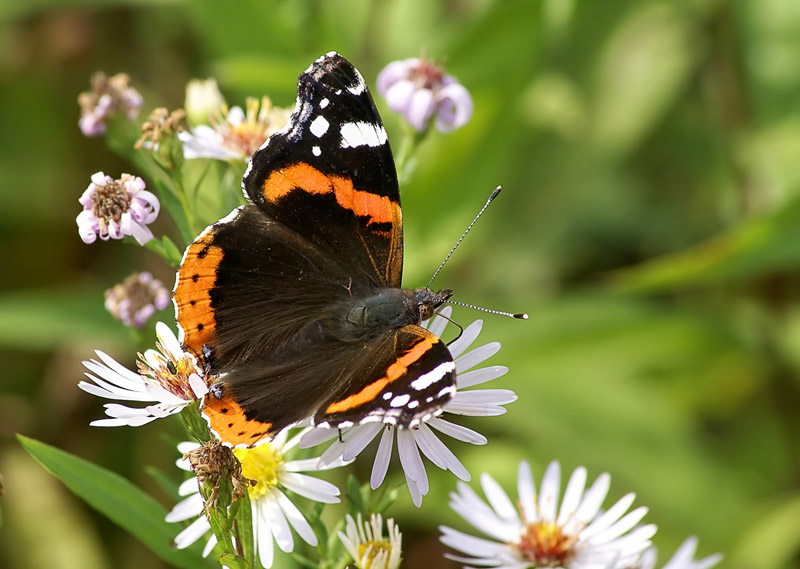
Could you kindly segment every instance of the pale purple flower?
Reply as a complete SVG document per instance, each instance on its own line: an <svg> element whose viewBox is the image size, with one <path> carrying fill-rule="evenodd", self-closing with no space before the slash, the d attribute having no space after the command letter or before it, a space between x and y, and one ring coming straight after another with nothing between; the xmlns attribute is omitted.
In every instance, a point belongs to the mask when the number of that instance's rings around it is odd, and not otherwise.
<svg viewBox="0 0 800 569"><path fill-rule="evenodd" d="M723 557L719 554L715 554L699 560L694 559L698 541L694 536L686 539L673 556L661 569L710 569L718 564ZM652 547L645 551L640 560L626 569L655 569L657 554L656 549Z"/></svg>
<svg viewBox="0 0 800 569"><path fill-rule="evenodd" d="M117 114L125 116L129 121L136 118L143 102L141 95L134 88L129 86L129 78L127 74L119 73L109 78L101 72L97 72L91 79L91 90L80 94L78 100L81 110L81 117L79 121L79 126L85 136L92 137L99 136L105 132L108 119Z"/></svg>
<svg viewBox="0 0 800 569"><path fill-rule="evenodd" d="M252 97L247 100L246 109L236 106L229 109L225 105L210 117L211 125L201 124L195 126L189 131L181 131L178 135L184 146L184 157L188 159L207 158L227 161L238 160L248 161L252 155L267 139L271 135L284 127L289 122L290 110L273 106L269 98L264 97L260 102Z"/></svg>
<svg viewBox="0 0 800 569"><path fill-rule="evenodd" d="M304 541L314 547L319 542L311 526L286 492L310 500L327 504L340 502L338 487L328 482L304 473L318 470L318 458L293 460L289 458L302 433L288 438L289 429L285 429L268 442L251 448L234 448L233 452L242 465L242 474L257 483L248 488L253 520L253 534L256 552L262 567L269 569L274 562L275 544L283 551L289 553L294 549L295 541L292 530ZM175 538L175 544L178 549L186 548L210 532L211 527L204 513L204 502L199 490L197 479L193 477L185 481L179 488L179 494L186 497L175 506L166 518L169 523L196 519ZM184 454L197 448L198 444L189 442L178 445L179 451ZM203 555L208 555L218 541L212 533L205 547ZM190 470L188 460L179 460L177 464L181 469ZM341 462L328 467L342 466Z"/></svg>
<svg viewBox="0 0 800 569"><path fill-rule="evenodd" d="M159 280L155 279L150 272L141 272L129 276L122 282L105 291L105 306L114 318L131 327L140 328L159 310L163 310L169 305L170 293Z"/></svg>
<svg viewBox="0 0 800 569"><path fill-rule="evenodd" d="M141 178L125 173L116 181L102 172L97 172L91 178L91 183L79 199L84 209L76 218L80 237L86 244L92 244L99 236L101 240L120 239L127 235L133 236L142 246L154 237L147 225L155 220L159 212L160 205L156 196L145 190L145 183Z"/></svg>
<svg viewBox="0 0 800 569"><path fill-rule="evenodd" d="M627 494L605 511L600 510L611 486L608 473L601 474L587 491L587 470L582 467L577 468L570 477L559 506L561 480L559 463L554 461L547 468L537 493L528 462L522 461L518 470L518 498L513 502L492 477L484 473L480 479L486 502L467 484L459 483L457 492L451 493L450 508L487 537L478 537L444 526L440 527L442 542L465 556L445 555L451 559L474 566L508 569L543 568L578 569L619 569L630 567L651 544L650 539L657 529L653 524L639 525L647 510L644 506L628 512L635 498L634 494Z"/></svg>
<svg viewBox="0 0 800 569"><path fill-rule="evenodd" d="M110 418L93 421L91 426L140 426L150 422L179 412L189 404L201 398L208 392L207 381L203 371L194 355L184 351L172 330L164 323L158 321L156 325L157 349L151 349L139 355L138 373L127 369L102 351L96 351L99 360L84 361L83 365L90 371L84 375L92 382L80 381L78 387L88 393L107 399L150 403L143 407L129 407L115 403L105 404L105 413Z"/></svg>
<svg viewBox="0 0 800 569"><path fill-rule="evenodd" d="M373 466L370 483L374 490L381 485L387 472L396 435L398 454L413 503L419 507L429 488L428 478L420 452L439 468L450 471L462 480L470 480L469 472L439 437L437 432L458 440L477 445L485 445L488 439L473 430L438 416L433 416L412 428L402 428L379 422L370 422L340 430L317 426L305 436L300 446L305 448L336 439L319 459L322 465L341 459L349 462L357 457L374 438L381 435ZM478 320L465 328L461 337L448 346L455 362L457 375L456 395L442 407L442 413L477 417L503 415L507 410L502 406L517 400L516 393L505 389L467 389L495 379L508 372L506 366L493 366L467 371L494 355L500 349L500 343L494 342L466 351L479 335L483 321ZM431 322L423 324L434 334L441 337L453 308L447 306Z"/></svg>
<svg viewBox="0 0 800 569"><path fill-rule="evenodd" d="M468 91L453 76L445 74L443 70L429 61L419 57L391 62L381 71L377 79L377 87L380 94L385 98L390 109L403 115L406 121L418 131L424 131L428 126L431 119L435 116L435 126L440 131L446 133L465 125L471 117L473 109L472 99Z"/></svg>

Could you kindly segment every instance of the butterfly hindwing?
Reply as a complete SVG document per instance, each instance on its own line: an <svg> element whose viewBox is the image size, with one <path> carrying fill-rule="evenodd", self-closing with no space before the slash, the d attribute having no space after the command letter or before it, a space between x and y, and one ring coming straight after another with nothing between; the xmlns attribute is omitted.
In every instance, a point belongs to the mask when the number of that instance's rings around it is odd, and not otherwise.
<svg viewBox="0 0 800 569"><path fill-rule="evenodd" d="M225 441L234 444L249 444L311 415L323 401L329 388L349 362L362 348L362 344L337 340L327 332L336 316L338 304L349 300L354 290L362 291L334 260L311 243L251 205L237 208L229 216L206 229L187 249L177 279L173 297L183 346L203 360L210 372L224 378L222 393L206 396L204 412L215 432Z"/></svg>
<svg viewBox="0 0 800 569"><path fill-rule="evenodd" d="M365 348L356 356L348 367L345 375L337 384L338 388L331 395L315 416L315 423L339 428L362 422L375 421L411 427L439 412L455 393L455 364L444 342L421 326L410 324L389 332L372 348Z"/></svg>
<svg viewBox="0 0 800 569"><path fill-rule="evenodd" d="M273 135L255 154L242 183L249 198L271 217L303 235L321 248L337 256L356 278L366 278L377 285L399 287L402 279L402 221L397 177L391 151L381 119L362 77L347 60L332 52L315 62L299 77L297 106L285 130Z"/></svg>

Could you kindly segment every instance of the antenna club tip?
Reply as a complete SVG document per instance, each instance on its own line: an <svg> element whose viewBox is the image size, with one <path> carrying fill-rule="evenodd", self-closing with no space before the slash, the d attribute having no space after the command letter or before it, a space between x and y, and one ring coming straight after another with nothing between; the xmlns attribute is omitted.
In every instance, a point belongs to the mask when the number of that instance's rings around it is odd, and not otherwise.
<svg viewBox="0 0 800 569"><path fill-rule="evenodd" d="M499 194L501 192L502 188L499 184L493 191L490 196L489 201L491 201L496 198Z"/></svg>
<svg viewBox="0 0 800 569"><path fill-rule="evenodd" d="M513 317L517 319L527 320L528 318L528 314L526 313L517 313L519 314L514 314Z"/></svg>

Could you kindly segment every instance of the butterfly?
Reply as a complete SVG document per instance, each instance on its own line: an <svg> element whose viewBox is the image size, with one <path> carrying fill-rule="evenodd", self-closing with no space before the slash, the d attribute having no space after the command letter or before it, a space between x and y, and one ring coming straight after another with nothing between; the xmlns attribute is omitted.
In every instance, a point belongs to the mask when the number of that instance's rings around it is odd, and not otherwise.
<svg viewBox="0 0 800 569"><path fill-rule="evenodd" d="M361 74L344 58L333 51L318 59L299 77L296 107L286 128L270 137L253 156L241 183L249 202L209 227L186 248L172 294L182 345L203 361L209 373L219 378L204 398L202 411L212 430L226 445L249 446L269 439L283 429L310 418L315 425L340 429L374 420L408 429L438 414L456 392L455 363L445 343L421 326L452 294L450 290L402 289L403 229L397 174L385 128Z"/></svg>

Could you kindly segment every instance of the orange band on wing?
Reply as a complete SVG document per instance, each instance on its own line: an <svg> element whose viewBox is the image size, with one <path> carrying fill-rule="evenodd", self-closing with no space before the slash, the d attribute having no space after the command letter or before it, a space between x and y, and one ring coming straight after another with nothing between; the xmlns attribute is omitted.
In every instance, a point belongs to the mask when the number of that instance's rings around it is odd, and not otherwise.
<svg viewBox="0 0 800 569"><path fill-rule="evenodd" d="M197 354L201 354L203 345L214 346L215 322L209 292L216 282L216 272L223 256L222 249L211 245L214 233L208 232L189 246L178 274L174 295L174 300L177 307L177 320L184 333L183 344Z"/></svg>
<svg viewBox="0 0 800 569"><path fill-rule="evenodd" d="M382 391L385 386L401 377L408 371L408 367L416 361L433 346L435 336L426 337L416 344L388 368L385 376L374 381L357 393L337 402L330 404L325 411L326 414L333 414L349 410L372 400Z"/></svg>
<svg viewBox="0 0 800 569"><path fill-rule="evenodd" d="M306 163L297 163L287 168L274 171L266 180L263 185L264 194L268 201L276 203L283 197L298 188L310 193L317 194L334 193L337 203L342 207L354 212L358 216L370 217L370 223L392 223L400 218L399 206L387 197L378 195L368 191L364 191L355 189L351 180L337 176L327 175Z"/></svg>
<svg viewBox="0 0 800 569"><path fill-rule="evenodd" d="M241 406L228 395L218 399L210 394L206 394L202 410L212 431L219 437L221 441L235 447L246 446L252 446L270 436L271 423L265 423L247 418L245 413Z"/></svg>

